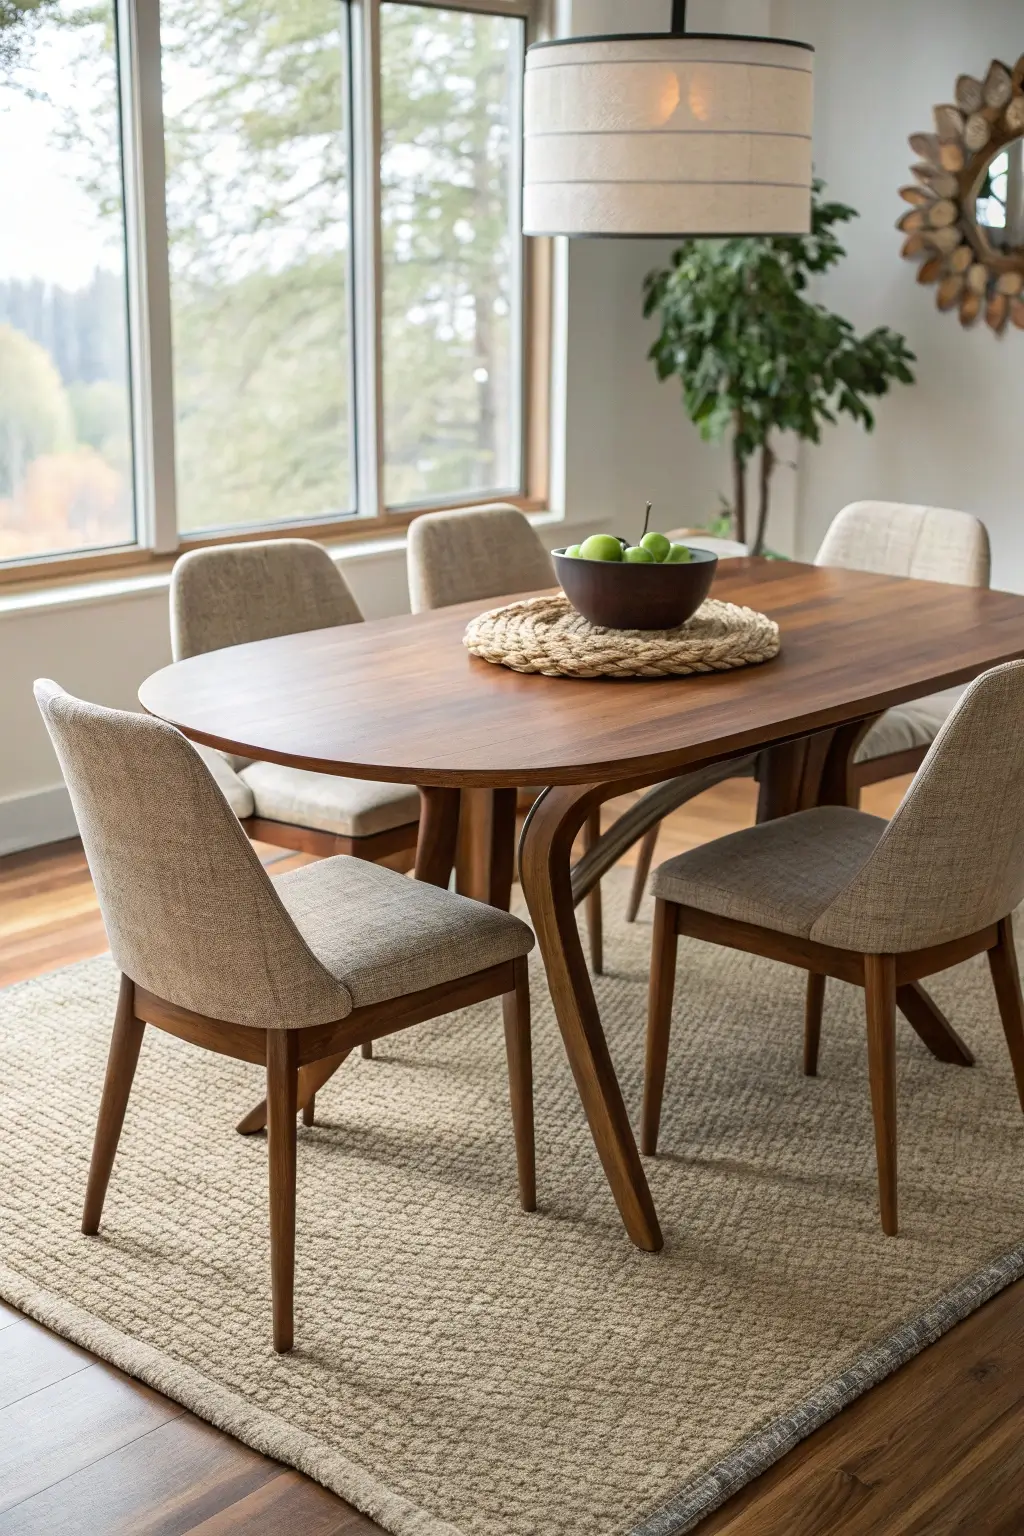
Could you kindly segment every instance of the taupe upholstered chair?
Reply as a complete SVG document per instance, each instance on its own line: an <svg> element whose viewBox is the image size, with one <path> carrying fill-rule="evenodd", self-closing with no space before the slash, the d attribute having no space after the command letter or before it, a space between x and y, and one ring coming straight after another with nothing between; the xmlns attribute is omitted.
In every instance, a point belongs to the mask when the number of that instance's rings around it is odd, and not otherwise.
<svg viewBox="0 0 1024 1536"><path fill-rule="evenodd" d="M848 506L835 517L816 556L815 564L970 586L988 587L990 579L990 550L986 527L973 515L950 509L865 500ZM865 786L915 771L963 690L957 687L893 708L870 724L856 751L850 779L854 796ZM641 841L626 921L634 920L643 896L661 823L654 823Z"/></svg>
<svg viewBox="0 0 1024 1536"><path fill-rule="evenodd" d="M557 584L550 556L524 514L510 505L496 504L447 512L425 514L413 520L408 533L408 575L412 611L416 613L477 600L481 603L517 593L541 590ZM603 919L600 886L596 883L585 899L593 970L600 972L603 965ZM584 829L585 846L590 847L600 835L600 812L595 812ZM464 805L472 816L474 799L487 799L489 791L464 792ZM539 791L523 788L520 793L527 804ZM470 855L463 839L459 857L467 861ZM475 818L478 825L486 825L486 815Z"/></svg>
<svg viewBox="0 0 1024 1536"><path fill-rule="evenodd" d="M990 581L990 550L987 529L975 516L958 510L878 501L861 501L845 507L832 522L815 559L817 564L968 586L987 587ZM956 687L891 709L874 721L856 750L851 778L853 790L916 770L963 690Z"/></svg>
<svg viewBox="0 0 1024 1536"><path fill-rule="evenodd" d="M670 860L656 871L653 882L656 905L641 1146L648 1155L656 1152L670 1032L678 933L786 961L809 972L805 1025L804 1071L815 1075L826 977L836 976L866 991L867 1043L883 1231L897 1232L895 1017L898 1006L922 1034L919 980L981 952L987 952L1022 1109L1024 1105L1024 1021L1010 914L1024 897L1024 662L1016 661L989 672L969 685L943 726L890 823L847 807L821 807L740 831ZM968 1065L973 1059L948 1023L931 1014L932 1050L946 1059Z"/></svg>
<svg viewBox="0 0 1024 1536"><path fill-rule="evenodd" d="M292 1347L297 1112L310 1110L316 1091L358 1044L491 997L502 996L521 1201L525 1209L535 1208L529 998L526 957L535 942L529 927L508 914L349 856L322 860L271 881L196 751L178 731L156 719L92 706L41 680L34 690L72 798L121 985L84 1206L83 1232L97 1232L146 1023L211 1050L266 1067L274 1346L280 1352Z"/></svg>
<svg viewBox="0 0 1024 1536"><path fill-rule="evenodd" d="M550 556L524 514L511 505L498 504L424 515L415 519L408 529L408 575L412 612L417 613L475 600L483 600L552 587L557 585Z"/></svg>
<svg viewBox="0 0 1024 1536"><path fill-rule="evenodd" d="M362 614L334 560L321 545L305 539L281 539L222 546L190 552L177 562L172 573L170 600L172 649L175 660L251 641L362 621ZM227 756L210 748L199 748L201 754L251 838L324 857L342 853L403 869L411 868L417 836L419 794L415 787L350 779Z"/></svg>

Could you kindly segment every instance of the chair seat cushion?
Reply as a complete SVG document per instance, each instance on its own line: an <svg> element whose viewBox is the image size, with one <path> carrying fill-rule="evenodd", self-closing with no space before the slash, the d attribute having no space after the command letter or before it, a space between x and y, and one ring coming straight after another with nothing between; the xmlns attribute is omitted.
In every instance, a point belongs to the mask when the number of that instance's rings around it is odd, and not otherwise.
<svg viewBox="0 0 1024 1536"><path fill-rule="evenodd" d="M419 793L415 787L339 777L259 761L244 769L239 776L252 793L256 817L350 837L366 837L417 821L420 813Z"/></svg>
<svg viewBox="0 0 1024 1536"><path fill-rule="evenodd" d="M860 763L871 761L915 748L930 746L942 725L960 699L964 689L957 687L889 709L872 726L855 754L855 762Z"/></svg>
<svg viewBox="0 0 1024 1536"><path fill-rule="evenodd" d="M348 991L356 1008L403 996L464 977L528 954L536 941L528 925L505 912L347 855L318 861L275 878L274 886L301 934L321 964Z"/></svg>
<svg viewBox="0 0 1024 1536"><path fill-rule="evenodd" d="M213 748L194 743L196 750L203 760L235 815L240 819L246 819L254 814L254 799L252 791L235 770L228 756Z"/></svg>
<svg viewBox="0 0 1024 1536"><path fill-rule="evenodd" d="M820 807L752 827L705 844L666 862L654 874L652 888L655 896L706 912L801 937L808 937L816 920L865 863L887 825L885 820L845 807Z"/></svg>

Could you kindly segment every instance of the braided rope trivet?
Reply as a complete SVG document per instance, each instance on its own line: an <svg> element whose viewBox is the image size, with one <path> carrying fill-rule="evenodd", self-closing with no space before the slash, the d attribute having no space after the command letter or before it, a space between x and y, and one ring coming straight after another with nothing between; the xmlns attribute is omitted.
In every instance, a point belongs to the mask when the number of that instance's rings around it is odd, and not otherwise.
<svg viewBox="0 0 1024 1536"><path fill-rule="evenodd" d="M472 620L462 642L475 656L518 672L579 678L679 676L735 669L764 662L777 656L781 645L778 625L763 614L747 608L709 598L685 625L666 631L616 630L595 626L580 615L563 595L532 598L487 612Z"/></svg>

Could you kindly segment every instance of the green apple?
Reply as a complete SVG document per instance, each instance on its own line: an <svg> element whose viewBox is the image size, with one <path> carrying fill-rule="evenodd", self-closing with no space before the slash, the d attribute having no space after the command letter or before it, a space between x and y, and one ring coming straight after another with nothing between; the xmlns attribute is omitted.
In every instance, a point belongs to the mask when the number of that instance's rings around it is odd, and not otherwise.
<svg viewBox="0 0 1024 1536"><path fill-rule="evenodd" d="M576 558L580 558L581 554L581 545L577 543L566 548L563 552L564 557Z"/></svg>
<svg viewBox="0 0 1024 1536"><path fill-rule="evenodd" d="M632 546L625 549L622 557L623 561L630 563L656 563L655 557L648 548L641 546Z"/></svg>
<svg viewBox="0 0 1024 1536"><path fill-rule="evenodd" d="M687 545L680 543L672 543L663 563L691 563L693 558L692 553Z"/></svg>
<svg viewBox="0 0 1024 1536"><path fill-rule="evenodd" d="M583 559L610 562L620 562L623 557L623 548L618 539L612 536L597 534L587 538L580 547L580 555Z"/></svg>
<svg viewBox="0 0 1024 1536"><path fill-rule="evenodd" d="M666 560L672 547L671 541L662 533L651 531L644 534L640 542L641 547L649 551L656 562L661 563Z"/></svg>

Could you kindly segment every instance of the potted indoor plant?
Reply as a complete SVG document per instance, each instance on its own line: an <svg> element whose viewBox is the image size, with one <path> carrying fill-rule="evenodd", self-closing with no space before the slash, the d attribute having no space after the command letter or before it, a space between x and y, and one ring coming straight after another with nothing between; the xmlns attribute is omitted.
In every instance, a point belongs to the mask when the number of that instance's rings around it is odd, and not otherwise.
<svg viewBox="0 0 1024 1536"><path fill-rule="evenodd" d="M867 400L885 395L893 382L914 383L913 356L902 336L885 326L858 337L851 323L813 300L808 290L811 280L836 265L846 255L835 229L858 215L851 207L823 200L821 182L814 187L812 233L804 237L688 239L675 251L667 268L650 273L645 284L645 315L658 317L662 329L650 352L660 378L680 377L686 411L706 441L731 440L733 487L729 534L757 554L763 550L776 456L772 441L779 432L793 431L800 439L818 443L824 426L847 414L870 431L875 422ZM759 455L757 519L748 518L747 467Z"/></svg>

